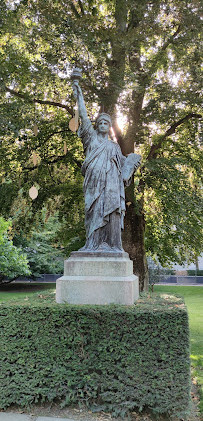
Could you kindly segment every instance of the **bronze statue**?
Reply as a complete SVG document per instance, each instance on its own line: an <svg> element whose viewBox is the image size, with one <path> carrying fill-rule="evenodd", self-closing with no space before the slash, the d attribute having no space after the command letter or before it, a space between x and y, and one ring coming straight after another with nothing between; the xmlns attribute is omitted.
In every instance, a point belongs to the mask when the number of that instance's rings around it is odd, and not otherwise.
<svg viewBox="0 0 203 421"><path fill-rule="evenodd" d="M81 73L80 69L74 69L71 77L73 81L73 89L74 95L78 103L79 115L81 122L78 132L78 136L82 139L85 156L85 160L82 166L82 173L84 177L84 182L83 187L85 199L86 244L80 251L122 251L121 231L124 227L125 203L125 196L124 185L129 183L134 171L139 167L141 159L140 155L131 154L127 157L123 156L119 145L115 142L109 139L109 133L111 125L111 118L107 113L102 113L97 117L96 124L94 129L91 122L88 117L82 92L79 83L81 77Z"/></svg>

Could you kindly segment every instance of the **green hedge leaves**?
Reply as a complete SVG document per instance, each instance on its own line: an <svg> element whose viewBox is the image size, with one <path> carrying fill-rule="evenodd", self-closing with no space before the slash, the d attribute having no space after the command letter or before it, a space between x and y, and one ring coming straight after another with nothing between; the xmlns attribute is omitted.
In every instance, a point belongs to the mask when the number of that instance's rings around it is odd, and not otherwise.
<svg viewBox="0 0 203 421"><path fill-rule="evenodd" d="M0 332L1 338L0 355L1 361L0 384L0 407L4 409L12 404L27 406L33 403L60 399L62 406L82 403L94 410L104 410L112 412L114 416L123 415L134 409L149 409L156 413L183 416L188 407L190 392L189 336L187 312L181 300L175 297L158 298L152 299L142 299L133 307L115 306L74 306L45 302L34 305L26 302L22 304L1 304L0 309Z"/></svg>

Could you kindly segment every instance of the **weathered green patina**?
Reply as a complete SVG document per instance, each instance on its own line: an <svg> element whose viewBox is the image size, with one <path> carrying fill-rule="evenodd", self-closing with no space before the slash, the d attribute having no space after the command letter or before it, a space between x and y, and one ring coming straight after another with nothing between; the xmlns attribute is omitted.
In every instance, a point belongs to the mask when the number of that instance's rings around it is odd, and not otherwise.
<svg viewBox="0 0 203 421"><path fill-rule="evenodd" d="M85 199L85 214L86 234L87 240L83 250L101 250L118 251L122 250L121 231L124 227L125 203L125 194L124 185L129 183L134 172L140 164L141 156L132 153L126 158L122 153L119 145L114 141L109 139L109 133L111 125L111 119L109 115L105 113L99 114L96 123L96 128L94 129L91 122L88 117L81 88L78 82L79 77L74 78L75 70L72 77L73 81L73 91L78 103L79 113L81 120L81 124L78 131L78 136L82 139L85 155L86 157L82 167L82 173L84 177L84 182L83 186Z"/></svg>

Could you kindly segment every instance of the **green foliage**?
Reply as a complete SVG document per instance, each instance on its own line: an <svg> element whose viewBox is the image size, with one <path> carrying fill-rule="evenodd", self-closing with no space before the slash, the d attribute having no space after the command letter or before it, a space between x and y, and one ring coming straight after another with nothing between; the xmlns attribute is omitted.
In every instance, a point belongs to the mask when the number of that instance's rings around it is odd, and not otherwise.
<svg viewBox="0 0 203 421"><path fill-rule="evenodd" d="M143 155L143 166L136 179L138 188L136 212L140 209L146 224L146 249L152 256L156 255L161 263L192 261L202 248L201 213L201 184L198 178L202 167L200 145L200 126L199 122L201 102L200 96L201 88L200 65L201 61L200 44L202 26L201 17L201 2L197 0L146 1L106 0L75 2L49 2L49 8L46 0L10 2L1 0L0 66L1 90L0 109L1 115L0 138L0 207L2 215L14 218L17 226L22 228L26 235L43 206L50 205L52 215L58 209L63 225L61 240L68 253L73 248L80 247L84 242L82 180L80 169L83 158L82 146L76 135L70 132L68 122L73 115L75 102L72 94L69 76L71 68L76 65L82 66L83 74L82 86L90 118L94 120L96 115L101 108L115 116L118 110L123 114L127 122L122 134L114 121L114 131L125 154L135 150ZM39 186L39 195L33 203L28 195L29 189L33 184ZM138 235L132 232L131 239L141 243L132 245L144 251L142 237L137 226ZM32 155L34 150L38 157L37 167L33 165ZM67 145L67 155L63 149L64 141Z"/></svg>
<svg viewBox="0 0 203 421"><path fill-rule="evenodd" d="M4 240L5 231L6 233L9 227L9 222L5 221L5 219L1 217L0 218L0 246L4 241Z"/></svg>
<svg viewBox="0 0 203 421"><path fill-rule="evenodd" d="M44 242L44 238L42 238L36 234L35 238L32 238L32 243L26 247L27 258L28 258L30 268L32 277L38 277L42 274L58 274L63 273L63 263L64 261L63 256L58 250L53 248L50 244Z"/></svg>
<svg viewBox="0 0 203 421"><path fill-rule="evenodd" d="M7 232L9 225L9 223L5 221L1 216L0 218L0 282L7 282L11 281L17 277L21 275L29 275L30 273L28 262L26 254L22 252L22 250L14 246L11 240L9 240Z"/></svg>
<svg viewBox="0 0 203 421"><path fill-rule="evenodd" d="M162 280L167 279L167 276L168 278L170 274L174 274L174 271L171 269L167 268L163 268L159 263L160 262L154 262L151 258L147 258L148 262L149 280L149 284L152 286L152 290L154 284L159 282Z"/></svg>
<svg viewBox="0 0 203 421"><path fill-rule="evenodd" d="M188 277L189 276L203 276L203 270L187 270Z"/></svg>
<svg viewBox="0 0 203 421"><path fill-rule="evenodd" d="M54 303L49 293L37 297L34 304L28 300L23 300L21 304L14 301L0 306L1 322L1 358L3 362L0 387L0 407L5 408L14 403L21 406L27 406L34 402L60 400L63 406L78 403L82 403L96 411L106 410L111 412L114 416L125 415L136 407L141 411L147 408L157 414L184 415L188 408L190 391L189 337L187 313L181 299L165 295L165 297L143 298L133 307L116 306L86 306L58 305Z"/></svg>
<svg viewBox="0 0 203 421"><path fill-rule="evenodd" d="M145 191L146 203L146 211L145 215L146 221L146 236L145 241L148 252L157 256L159 261L163 265L172 262L177 262L180 264L184 262L195 262L196 255L200 255L202 250L202 200L200 196L200 189L198 192L198 174L193 175L192 165L190 161L184 163L179 157L169 157L156 159L148 163L148 169L146 172L146 181L147 187Z"/></svg>
<svg viewBox="0 0 203 421"><path fill-rule="evenodd" d="M50 216L46 222L47 209L43 209L37 223L32 228L29 234L29 237L25 237L22 232L16 232L13 240L15 245L20 246L26 251L27 257L29 264L31 272L31 276L35 278L45 273L48 274L59 274L63 272L64 256L64 251L61 247L57 239L57 231L61 228L61 224L59 222L57 213L55 216Z"/></svg>

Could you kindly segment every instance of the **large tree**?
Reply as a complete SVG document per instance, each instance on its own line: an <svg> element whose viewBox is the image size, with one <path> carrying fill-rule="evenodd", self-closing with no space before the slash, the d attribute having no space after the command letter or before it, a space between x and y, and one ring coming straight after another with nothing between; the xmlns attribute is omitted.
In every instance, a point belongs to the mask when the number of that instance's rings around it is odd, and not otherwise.
<svg viewBox="0 0 203 421"><path fill-rule="evenodd" d="M147 288L148 276L146 252L157 256L162 264L172 261L180 263L187 259L195 260L201 249L201 237L200 218L201 214L200 195L201 188L198 173L201 168L199 130L200 112L200 35L201 31L200 0L111 0L60 0L22 0L16 1L2 0L1 5L2 22L1 27L1 139L1 198L2 213L16 213L16 203L20 203L17 220L27 221L27 228L35 213L45 204L50 211L57 209L64 215L69 232L74 225L77 238L82 236L81 220L83 211L81 203L81 177L80 172L82 148L77 136L69 131L68 121L74 114L74 100L68 75L74 65L82 67L83 75L82 86L90 117L94 119L99 110L109 112L113 119L113 132L125 155L135 151L142 154L142 166L132 185L126 191L127 208L123 241L124 247L134 262L134 271L140 276L140 289ZM38 183L40 187L38 198L31 204L26 196L28 188L34 183ZM118 113L125 117L125 126L122 132L119 127ZM39 159L34 167L31 157L34 150ZM67 153L63 153L64 141L67 146Z"/></svg>

